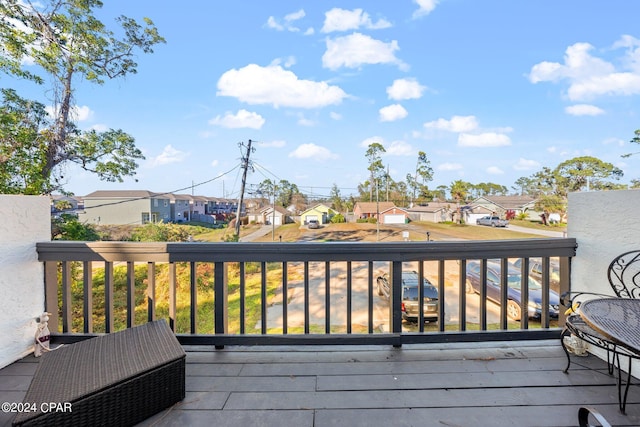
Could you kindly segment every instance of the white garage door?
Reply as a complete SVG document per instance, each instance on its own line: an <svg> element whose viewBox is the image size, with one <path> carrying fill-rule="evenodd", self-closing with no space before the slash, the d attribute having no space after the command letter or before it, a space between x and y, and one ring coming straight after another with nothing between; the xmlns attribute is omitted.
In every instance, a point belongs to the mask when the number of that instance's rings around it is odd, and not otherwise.
<svg viewBox="0 0 640 427"><path fill-rule="evenodd" d="M384 218L384 223L387 224L404 224L405 222L405 216L402 214L394 214L392 215L385 215Z"/></svg>
<svg viewBox="0 0 640 427"><path fill-rule="evenodd" d="M307 223L312 220L314 220L318 221L318 216L316 215L307 215L306 218L306 223Z"/></svg>

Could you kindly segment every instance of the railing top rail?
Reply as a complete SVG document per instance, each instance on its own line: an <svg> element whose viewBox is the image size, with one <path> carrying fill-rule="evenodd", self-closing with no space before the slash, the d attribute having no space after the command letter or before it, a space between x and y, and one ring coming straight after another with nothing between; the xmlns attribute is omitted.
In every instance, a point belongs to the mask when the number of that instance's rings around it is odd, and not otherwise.
<svg viewBox="0 0 640 427"><path fill-rule="evenodd" d="M203 243L199 242L179 243L162 242L158 243L128 242L85 242L57 241L36 243L39 261L103 261L172 262L193 261L203 262L298 261L399 261L464 259L516 257L533 257L548 256L573 257L576 253L577 243L575 238L541 238L539 239L409 242L334 242L312 243Z"/></svg>

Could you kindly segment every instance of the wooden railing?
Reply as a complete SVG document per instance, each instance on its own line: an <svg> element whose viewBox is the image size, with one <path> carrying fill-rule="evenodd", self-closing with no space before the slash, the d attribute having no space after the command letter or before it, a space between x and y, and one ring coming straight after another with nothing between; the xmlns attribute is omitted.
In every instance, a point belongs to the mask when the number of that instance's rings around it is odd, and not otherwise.
<svg viewBox="0 0 640 427"><path fill-rule="evenodd" d="M550 259L558 260L560 267L559 294L570 289L570 262L576 251L575 238L486 241L367 243L164 243L96 242L43 242L37 244L39 260L44 262L46 310L51 313L50 324L54 341L71 342L103 332L107 333L165 316L183 344L231 345L274 344L390 344L398 347L404 343L517 339L537 339L557 337L564 320L561 308L558 322L549 315ZM507 313L507 278L501 273L501 299L498 304L487 299L487 260L500 260L503 272L514 259L521 259L522 277L528 282L529 261L531 257L542 258L542 312L539 320L531 320L524 314L518 323L509 319ZM401 279L403 270L416 270L419 276L428 278L438 290L438 321L424 325L421 308L417 324L403 323ZM478 296L466 293L467 263L471 260L479 260L483 274ZM378 295L376 281L380 272L387 272L391 283L388 301ZM522 286L521 313L528 313L528 286Z"/></svg>

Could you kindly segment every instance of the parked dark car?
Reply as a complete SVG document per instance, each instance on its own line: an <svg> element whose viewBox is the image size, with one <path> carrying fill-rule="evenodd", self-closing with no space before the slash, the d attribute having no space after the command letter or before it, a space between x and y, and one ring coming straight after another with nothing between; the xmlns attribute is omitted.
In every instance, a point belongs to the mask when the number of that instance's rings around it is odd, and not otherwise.
<svg viewBox="0 0 640 427"><path fill-rule="evenodd" d="M549 265L549 279L550 287L557 292L559 291L560 275L559 263L557 259L551 258ZM542 284L542 258L529 258L529 275ZM516 268L520 269L522 264L522 259L519 258L512 263Z"/></svg>
<svg viewBox="0 0 640 427"><path fill-rule="evenodd" d="M413 271L402 271L402 315L403 319L411 322L417 322L419 314L419 276L417 272ZM423 277L424 296L423 315L424 320L430 322L437 321L438 315L438 292L436 287ZM391 288L389 282L389 277L386 273L377 277L377 289L378 295L389 299Z"/></svg>
<svg viewBox="0 0 640 427"><path fill-rule="evenodd" d="M507 279L508 286L507 295L507 316L515 320L521 320L521 296L522 276L519 269L510 264L508 268ZM487 261L487 298L499 304L501 300L500 285L501 264L497 262ZM540 318L542 311L542 285L529 275L529 282L528 313L530 318ZM479 261L468 261L466 269L467 277L466 289L467 293L479 292L481 285L481 267ZM554 291L550 290L549 301L549 316L557 319L559 311L559 295Z"/></svg>
<svg viewBox="0 0 640 427"><path fill-rule="evenodd" d="M477 225L482 225L494 227L507 227L509 223L508 221L500 218L501 217L495 216L484 216L484 217L477 219L476 222Z"/></svg>

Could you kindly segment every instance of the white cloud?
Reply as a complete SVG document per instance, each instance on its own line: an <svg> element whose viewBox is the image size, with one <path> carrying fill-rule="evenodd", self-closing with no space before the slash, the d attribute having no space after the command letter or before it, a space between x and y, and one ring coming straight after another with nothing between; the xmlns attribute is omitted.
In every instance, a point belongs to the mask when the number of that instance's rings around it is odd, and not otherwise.
<svg viewBox="0 0 640 427"><path fill-rule="evenodd" d="M402 105L398 104L394 104L384 107L379 110L379 119L383 122L387 122L399 120L407 117L408 113L406 109Z"/></svg>
<svg viewBox="0 0 640 427"><path fill-rule="evenodd" d="M71 111L71 113L72 117L76 119L78 121L85 121L92 117L94 113L93 112L88 106L74 106Z"/></svg>
<svg viewBox="0 0 640 427"><path fill-rule="evenodd" d="M623 69L617 70L613 64L590 54L594 47L588 43L575 43L566 49L563 64L555 62L544 61L534 65L529 75L529 79L532 83L547 82L557 83L564 80L568 81L567 97L572 101L588 100L600 96L610 95L615 96L626 96L640 94L640 56L639 41L629 36L625 36L614 44L614 48L631 47L618 62L622 65Z"/></svg>
<svg viewBox="0 0 640 427"><path fill-rule="evenodd" d="M428 129L442 130L456 133L473 131L478 128L478 123L475 116L453 116L450 120L443 119L441 118L435 121L424 123L424 127Z"/></svg>
<svg viewBox="0 0 640 427"><path fill-rule="evenodd" d="M259 129L265 124L265 119L260 115L254 112L250 112L244 109L241 109L235 114L228 112L223 116L217 116L209 121L210 124L232 129L243 128Z"/></svg>
<svg viewBox="0 0 640 427"><path fill-rule="evenodd" d="M598 107L593 105L585 104L577 104L565 107L565 113L575 116L594 116L601 115L605 113L605 111Z"/></svg>
<svg viewBox="0 0 640 427"><path fill-rule="evenodd" d="M475 134L461 133L458 137L458 146L465 147L498 147L511 145L511 139L506 135L493 132L484 132L486 133Z"/></svg>
<svg viewBox="0 0 640 427"><path fill-rule="evenodd" d="M218 160L214 160L211 162L211 166L213 167L217 167L219 163L219 161Z"/></svg>
<svg viewBox="0 0 640 427"><path fill-rule="evenodd" d="M338 31L345 31L356 30L362 27L369 29L381 29L390 27L391 23L384 19L380 19L374 23L368 14L361 9L347 10L338 8L334 8L325 13L325 20L321 32L328 33Z"/></svg>
<svg viewBox="0 0 640 427"><path fill-rule="evenodd" d="M392 142L389 147L385 147L386 155L397 156L411 156L415 154L414 148L409 144L404 141L397 140Z"/></svg>
<svg viewBox="0 0 640 427"><path fill-rule="evenodd" d="M512 167L516 170L524 171L531 170L536 170L540 168L541 164L538 162L534 160L526 159L521 157L516 164Z"/></svg>
<svg viewBox="0 0 640 427"><path fill-rule="evenodd" d="M330 117L334 120L342 120L342 115L336 112L333 112L333 111L329 113Z"/></svg>
<svg viewBox="0 0 640 427"><path fill-rule="evenodd" d="M419 9L414 12L412 16L414 19L422 17L427 15L433 11L438 4L439 0L414 0L414 3L418 4Z"/></svg>
<svg viewBox="0 0 640 427"><path fill-rule="evenodd" d="M283 25L279 24L273 16L269 16L269 17L266 24L267 28L270 28L279 31L284 31L284 29L285 29Z"/></svg>
<svg viewBox="0 0 640 427"><path fill-rule="evenodd" d="M376 143L380 144L384 146L384 141L382 137L377 136L373 136L365 139L360 143L360 147L367 148L368 148L370 144Z"/></svg>
<svg viewBox="0 0 640 427"><path fill-rule="evenodd" d="M286 15L284 19L285 19L286 22L293 22L298 20L306 16L305 10L301 9L297 11Z"/></svg>
<svg viewBox="0 0 640 427"><path fill-rule="evenodd" d="M233 69L226 72L221 76L217 84L217 95L234 97L243 102L250 104L270 104L276 107L318 108L330 105L340 104L347 95L340 87L330 85L325 82L320 82L299 79L292 71L286 70L278 65L272 65L264 67L255 64L251 64L239 69Z"/></svg>
<svg viewBox="0 0 640 427"><path fill-rule="evenodd" d="M303 144L297 147L294 151L289 154L289 157L293 158L304 159L314 159L319 161L323 161L338 158L338 156L334 154L328 149L324 147L311 143L306 143L308 144Z"/></svg>
<svg viewBox="0 0 640 427"><path fill-rule="evenodd" d="M387 43L356 32L350 35L339 37L333 39L327 38L326 43L327 48L322 58L323 67L336 70L342 67L351 68L358 68L363 65L368 64L396 64L402 69L406 69L407 66L394 55L399 48L398 44L396 40Z"/></svg>
<svg viewBox="0 0 640 427"><path fill-rule="evenodd" d="M307 118L302 114L298 114L298 119L297 124L301 126L311 127L316 125L317 124L314 120Z"/></svg>
<svg viewBox="0 0 640 427"><path fill-rule="evenodd" d="M504 171L500 169L501 168L494 166L490 166L492 167L488 167L486 170L487 173L493 175L500 175L504 174Z"/></svg>
<svg viewBox="0 0 640 427"><path fill-rule="evenodd" d="M80 122L88 120L94 116L94 112L87 106L76 106L71 106L70 115L70 119L75 121ZM46 106L45 110L50 117L54 118L56 114L56 109L52 106Z"/></svg>
<svg viewBox="0 0 640 427"><path fill-rule="evenodd" d="M273 140L275 141L265 142L257 142L257 145L261 147L270 148L281 148L285 146L286 142L282 140Z"/></svg>
<svg viewBox="0 0 640 427"><path fill-rule="evenodd" d="M271 16L270 15L265 26L268 28L273 29L277 31L282 31L286 30L292 32L298 32L301 30L299 28L293 25L294 22L303 18L306 16L305 10L301 9L297 11L287 14L284 18L284 23L281 24L275 17Z"/></svg>
<svg viewBox="0 0 640 427"><path fill-rule="evenodd" d="M440 171L453 171L462 170L463 168L462 164L456 163L444 163L437 166L436 169Z"/></svg>
<svg viewBox="0 0 640 427"><path fill-rule="evenodd" d="M149 167L153 167L160 166L173 163L178 163L183 161L189 154L185 152L178 150L174 148L170 145L165 146L162 153L155 157L150 158L148 164Z"/></svg>
<svg viewBox="0 0 640 427"><path fill-rule="evenodd" d="M422 97L423 92L427 87L420 85L416 79L412 78L395 79L391 86L386 89L389 99L397 100L418 99Z"/></svg>

